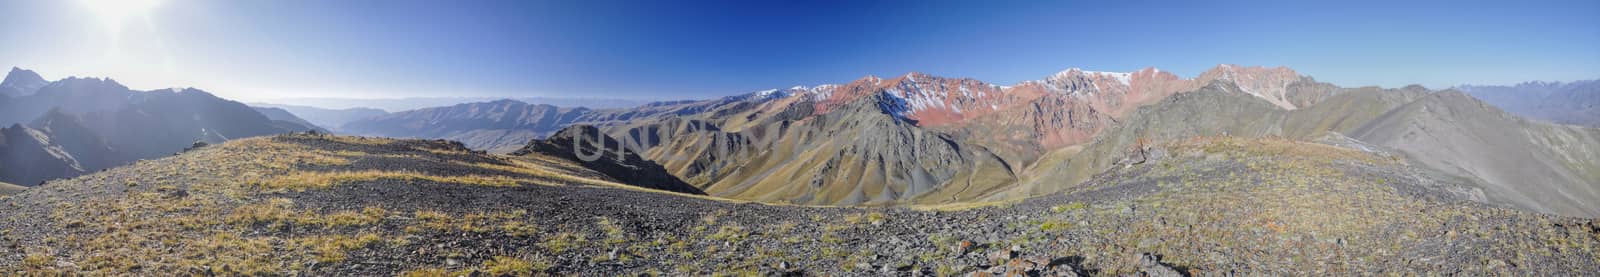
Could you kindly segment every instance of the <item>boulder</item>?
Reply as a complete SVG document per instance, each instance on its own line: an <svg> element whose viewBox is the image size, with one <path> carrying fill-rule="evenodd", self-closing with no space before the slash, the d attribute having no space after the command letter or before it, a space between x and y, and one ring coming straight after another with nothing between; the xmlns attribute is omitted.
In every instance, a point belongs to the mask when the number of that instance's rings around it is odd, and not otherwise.
<svg viewBox="0 0 1600 277"><path fill-rule="evenodd" d="M1139 267L1141 275L1155 277L1183 277L1185 275L1179 271L1160 262L1161 257L1148 253L1141 254L1139 261Z"/></svg>

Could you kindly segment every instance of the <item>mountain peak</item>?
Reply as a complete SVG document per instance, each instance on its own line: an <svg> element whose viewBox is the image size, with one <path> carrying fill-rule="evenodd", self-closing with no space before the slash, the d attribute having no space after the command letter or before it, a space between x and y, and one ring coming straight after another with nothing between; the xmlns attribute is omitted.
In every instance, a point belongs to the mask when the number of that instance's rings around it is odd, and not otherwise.
<svg viewBox="0 0 1600 277"><path fill-rule="evenodd" d="M31 75L37 77L38 75L37 73L31 70L25 69L18 67L13 66L9 71L8 76L16 76L19 74Z"/></svg>
<svg viewBox="0 0 1600 277"><path fill-rule="evenodd" d="M123 85L111 78L91 77L80 77L72 76L61 80L58 82L77 85L88 85L110 87L118 87L124 89L128 89Z"/></svg>
<svg viewBox="0 0 1600 277"><path fill-rule="evenodd" d="M32 94L35 91L43 87L49 83L34 71L24 69L17 67L13 67L2 82L0 80L0 95L20 96Z"/></svg>
<svg viewBox="0 0 1600 277"><path fill-rule="evenodd" d="M1536 80L1534 81L1530 81L1519 83L1514 86L1518 87L1556 87L1562 85L1562 82L1558 81L1548 81Z"/></svg>
<svg viewBox="0 0 1600 277"><path fill-rule="evenodd" d="M882 78L875 75L869 74L857 80L857 82L871 83L875 84L879 83L883 80Z"/></svg>
<svg viewBox="0 0 1600 277"><path fill-rule="evenodd" d="M1233 64L1220 64L1201 74L1203 75L1210 73L1221 73L1230 75L1235 74L1267 74L1290 75L1300 75L1294 70L1284 66L1271 67L1261 66L1244 66Z"/></svg>
<svg viewBox="0 0 1600 277"><path fill-rule="evenodd" d="M902 83L914 83L927 82L933 80L941 79L941 77L936 76L920 72L913 71L905 74L895 79Z"/></svg>
<svg viewBox="0 0 1600 277"><path fill-rule="evenodd" d="M1084 70L1080 68L1074 67L1059 72L1052 75L1049 79L1057 81L1068 78L1110 78L1115 80L1125 86L1131 85L1131 77L1134 73L1126 72L1119 72L1097 71Z"/></svg>
<svg viewBox="0 0 1600 277"><path fill-rule="evenodd" d="M1242 66L1231 64L1221 64L1200 74L1196 79L1202 83L1208 83L1214 80L1229 80L1246 93L1265 99L1274 104L1286 109L1292 110L1299 108L1288 100L1287 88L1290 84L1300 81L1304 78L1295 71L1287 67Z"/></svg>

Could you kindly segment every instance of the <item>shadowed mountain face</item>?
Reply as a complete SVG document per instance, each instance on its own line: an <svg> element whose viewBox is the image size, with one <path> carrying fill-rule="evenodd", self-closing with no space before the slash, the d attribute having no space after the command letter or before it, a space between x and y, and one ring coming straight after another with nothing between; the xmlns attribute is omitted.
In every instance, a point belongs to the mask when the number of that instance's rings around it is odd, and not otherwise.
<svg viewBox="0 0 1600 277"><path fill-rule="evenodd" d="M216 143L232 139L297 131L310 130L305 126L287 121L275 121L240 103L222 99L196 89L172 89L148 91L131 90L109 79L83 78L69 78L45 84L25 96L7 98L0 102L0 122L13 126L10 135L20 144L11 144L12 148L0 153L13 158L0 165L7 173L0 176L0 180L25 185L33 185L43 180L75 176L84 172L95 171L128 163L135 160L170 155L191 146L198 141ZM12 70L17 77L8 76L8 80L33 80L38 76L29 71ZM29 171L30 166L42 169Z"/></svg>
<svg viewBox="0 0 1600 277"><path fill-rule="evenodd" d="M514 156L526 156L536 153L547 156L561 158L578 164L626 184L632 184L647 188L669 191L704 195L703 191L682 181L669 173L656 163L643 159L636 153L627 150L622 143L603 133L595 127L584 125L575 125L557 132L546 139L530 141L527 146L510 154Z"/></svg>
<svg viewBox="0 0 1600 277"><path fill-rule="evenodd" d="M73 155L64 150L61 146L52 141L48 134L38 130L19 125L14 125L0 130L0 182L15 183L30 185L37 185L43 180L81 175L86 171Z"/></svg>
<svg viewBox="0 0 1600 277"><path fill-rule="evenodd" d="M1600 127L1600 80L1585 80L1566 83L1560 82L1531 82L1508 86L1461 86L1457 89L1509 112L1534 119L1558 123L1594 127Z"/></svg>
<svg viewBox="0 0 1600 277"><path fill-rule="evenodd" d="M113 167L135 158L119 152L107 141L97 133L86 126L79 117L61 112L57 110L51 110L27 126L48 135L53 143L60 146L67 153L73 153L76 160L87 170L95 170Z"/></svg>

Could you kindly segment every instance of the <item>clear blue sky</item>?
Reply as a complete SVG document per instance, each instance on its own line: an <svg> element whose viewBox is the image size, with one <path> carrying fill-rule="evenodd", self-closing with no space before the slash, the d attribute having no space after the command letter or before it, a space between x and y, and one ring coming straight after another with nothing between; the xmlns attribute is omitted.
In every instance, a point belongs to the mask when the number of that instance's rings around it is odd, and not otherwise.
<svg viewBox="0 0 1600 277"><path fill-rule="evenodd" d="M0 0L0 64L36 69L48 78L107 75L141 90L190 85L242 100L310 96L377 97L430 96L534 96L660 99L704 98L770 88L845 82L870 74L888 76L914 71L1007 84L1038 78L1069 67L1108 71L1133 71L1150 65L1190 77L1218 63L1291 67L1321 80L1347 86L1378 85L1393 87L1416 83L1438 88L1462 83L1503 84L1532 80L1600 79L1600 1L1243 1L849 1L833 2L762 0L740 1L390 1L340 0L230 1L164 0L142 7L106 9L106 2L87 0L37 1Z"/></svg>

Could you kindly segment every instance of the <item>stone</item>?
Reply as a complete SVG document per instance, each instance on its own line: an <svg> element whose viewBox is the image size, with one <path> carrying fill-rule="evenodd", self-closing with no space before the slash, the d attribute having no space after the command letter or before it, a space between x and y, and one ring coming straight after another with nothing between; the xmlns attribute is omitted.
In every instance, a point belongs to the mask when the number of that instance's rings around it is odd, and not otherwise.
<svg viewBox="0 0 1600 277"><path fill-rule="evenodd" d="M1051 277L1078 277L1079 275L1077 272L1076 268L1069 265L1061 264L1063 265L1057 265L1050 267L1043 271L1039 272L1038 276Z"/></svg>
<svg viewBox="0 0 1600 277"><path fill-rule="evenodd" d="M975 245L972 241L966 240L962 240L956 245L955 252L959 255L964 255L971 251Z"/></svg>
<svg viewBox="0 0 1600 277"><path fill-rule="evenodd" d="M1002 249L991 252L986 259L993 264L1001 264L1015 257L1015 251L1008 249Z"/></svg>
<svg viewBox="0 0 1600 277"><path fill-rule="evenodd" d="M1145 276L1156 277L1183 277L1184 275L1175 269L1160 263L1160 257L1149 253L1143 253L1139 260L1139 266L1141 274Z"/></svg>

